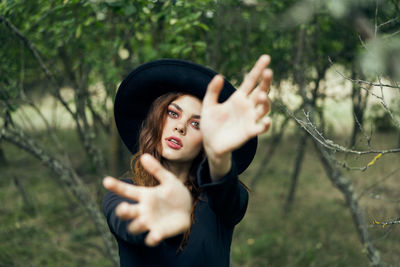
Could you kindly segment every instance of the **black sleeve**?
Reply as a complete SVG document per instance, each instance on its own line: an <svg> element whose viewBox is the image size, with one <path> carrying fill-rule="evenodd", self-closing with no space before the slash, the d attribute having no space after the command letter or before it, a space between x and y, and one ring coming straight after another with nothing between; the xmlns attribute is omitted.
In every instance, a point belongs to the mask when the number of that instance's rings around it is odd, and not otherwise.
<svg viewBox="0 0 400 267"><path fill-rule="evenodd" d="M232 166L229 172L219 180L212 182L207 159L200 164L197 174L197 181L199 185L207 195L208 201L211 208L222 220L227 225L232 227L241 221L246 211L248 202L248 193L246 189L243 185L239 183L236 167L234 161L232 161Z"/></svg>
<svg viewBox="0 0 400 267"><path fill-rule="evenodd" d="M107 192L103 199L102 206L103 212L106 218L109 227L111 232L117 237L127 242L137 244L139 245L142 244L144 245L144 239L148 232L137 235L134 235L128 232L128 227L129 223L133 220L122 220L118 217L117 217L115 209L121 202L136 203L135 201L121 197L113 192ZM133 184L130 179L125 179L121 181L131 184Z"/></svg>

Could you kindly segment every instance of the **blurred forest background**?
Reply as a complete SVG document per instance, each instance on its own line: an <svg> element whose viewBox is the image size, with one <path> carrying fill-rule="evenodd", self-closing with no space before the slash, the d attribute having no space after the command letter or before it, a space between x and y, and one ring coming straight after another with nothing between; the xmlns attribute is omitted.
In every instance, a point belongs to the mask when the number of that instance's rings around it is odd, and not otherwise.
<svg viewBox="0 0 400 267"><path fill-rule="evenodd" d="M107 175L119 176L128 169L130 155L121 143L113 121L113 100L119 83L132 69L145 62L160 58L178 58L190 60L210 67L226 76L234 85L238 85L259 56L264 53L271 55L274 80L271 92L273 125L269 132L261 136L255 162L240 178L252 189L247 215L236 229L232 246L232 266L400 266L400 166L400 0L224 0L155 0L151 1L141 0L1 0L0 8L0 266L118 266L117 249L100 209L101 199L105 192L101 185L102 178Z"/></svg>

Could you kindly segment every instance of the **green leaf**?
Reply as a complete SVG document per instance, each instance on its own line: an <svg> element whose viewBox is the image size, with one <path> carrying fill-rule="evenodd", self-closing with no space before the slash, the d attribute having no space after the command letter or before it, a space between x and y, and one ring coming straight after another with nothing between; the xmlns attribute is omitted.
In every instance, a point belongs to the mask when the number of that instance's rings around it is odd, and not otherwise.
<svg viewBox="0 0 400 267"><path fill-rule="evenodd" d="M206 31L209 31L210 29L206 24L202 23L199 23L196 25Z"/></svg>
<svg viewBox="0 0 400 267"><path fill-rule="evenodd" d="M128 5L128 6L124 8L124 12L126 16L130 16L136 12L136 7L132 4Z"/></svg>
<svg viewBox="0 0 400 267"><path fill-rule="evenodd" d="M75 35L76 38L79 38L81 36L82 30L82 25L79 25L76 30Z"/></svg>

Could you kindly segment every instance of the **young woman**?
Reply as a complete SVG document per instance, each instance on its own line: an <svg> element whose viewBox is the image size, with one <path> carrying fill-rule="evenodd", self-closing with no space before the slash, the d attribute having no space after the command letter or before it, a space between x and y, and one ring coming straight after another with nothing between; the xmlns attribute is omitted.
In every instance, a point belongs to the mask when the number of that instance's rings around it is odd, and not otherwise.
<svg viewBox="0 0 400 267"><path fill-rule="evenodd" d="M102 183L109 191L103 199L103 210L110 228L118 243L121 266L229 266L230 249L234 227L243 217L247 207L248 192L238 179L238 175L246 169L253 159L256 149L258 135L268 130L271 121L266 115L270 109L268 93L273 71L267 69L270 59L268 55L263 54L237 90L228 82L211 70L190 62L178 60L160 60L145 64L135 70L121 83L116 97L114 110L117 127L123 141L134 155L131 162L132 178L121 181L107 176Z"/></svg>

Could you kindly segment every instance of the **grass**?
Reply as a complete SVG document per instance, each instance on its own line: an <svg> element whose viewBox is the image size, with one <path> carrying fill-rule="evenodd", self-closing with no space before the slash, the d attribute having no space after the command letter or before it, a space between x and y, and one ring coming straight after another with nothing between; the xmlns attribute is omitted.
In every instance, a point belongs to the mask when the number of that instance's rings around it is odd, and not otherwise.
<svg viewBox="0 0 400 267"><path fill-rule="evenodd" d="M238 266L366 266L370 264L358 236L348 208L342 195L329 181L310 142L308 144L291 213L284 217L282 212L288 190L295 157L295 149L298 141L292 136L287 136L263 173L262 179L251 194L249 207L245 218L238 226L236 231L232 249L232 257ZM393 199L398 201L384 203L368 196L364 196L360 199L360 203L366 212L367 220L371 223L370 230L372 239L379 250L384 261L391 266L400 266L398 253L400 246L400 235L398 226L394 226L387 229L372 225L373 217L377 216L381 219L398 217L400 205L400 195L396 189L399 185L398 172L390 178L374 187L372 191L382 192L386 199ZM355 183L356 194L360 196L364 189L399 167L400 159L399 155L385 155L382 161L377 162L365 172L355 171L344 171L345 175ZM374 138L377 147L388 146L395 147L392 143L397 141L397 135L389 134L382 134ZM268 144L260 144L255 161L255 167L247 171L242 177L245 182L252 176ZM368 163L375 155L369 155L352 161L360 165Z"/></svg>
<svg viewBox="0 0 400 267"><path fill-rule="evenodd" d="M297 138L295 134L285 137L252 193L246 216L236 229L232 246L232 260L234 266L368 266L370 263L360 242L349 211L341 194L328 180L311 143L307 144L307 149L291 213L284 217L282 213L282 209L290 182L290 177L294 162ZM0 190L1 211L0 222L0 266L110 266L102 241L85 213L69 192L65 191L51 172L39 162L24 152L6 143L4 146L9 166L1 169ZM363 195L360 201L370 222L375 218L380 220L397 217L400 211L400 201L398 172ZM353 171L344 173L353 180L358 195L362 195L366 188L400 166L400 155L385 155L365 172ZM400 237L399 226L383 227L370 225L371 235L381 253L383 260L391 266L399 266ZM87 165L73 131L63 131L60 138L71 156L75 168L81 173L87 173ZM251 167L241 177L243 181L248 183L251 176L262 164L261 159L268 145L268 139L263 139L259 146L258 153ZM374 138L376 147L393 146L397 139L395 134L379 134ZM362 158L348 157L348 162L357 165L367 164L375 155L368 155ZM29 205L24 202L21 193L13 182L16 176L29 196ZM91 187L98 183L97 178L89 176L84 178ZM382 199L375 199L378 193Z"/></svg>

